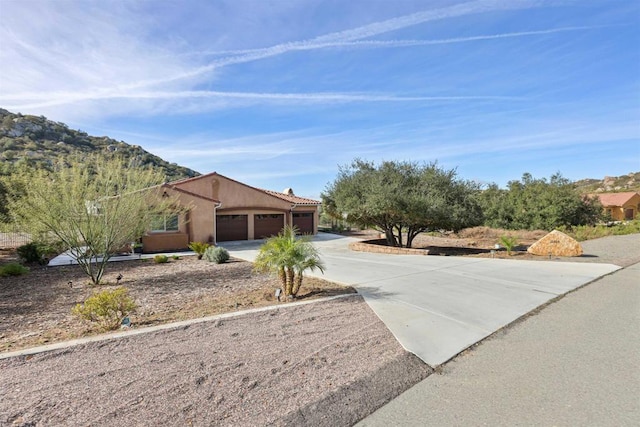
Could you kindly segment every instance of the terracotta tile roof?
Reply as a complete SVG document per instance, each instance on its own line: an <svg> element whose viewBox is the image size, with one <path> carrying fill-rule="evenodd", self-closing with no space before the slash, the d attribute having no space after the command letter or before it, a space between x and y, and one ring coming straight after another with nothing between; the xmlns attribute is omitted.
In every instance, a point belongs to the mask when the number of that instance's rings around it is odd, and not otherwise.
<svg viewBox="0 0 640 427"><path fill-rule="evenodd" d="M270 190L260 190L270 195L281 199L286 201L290 203L301 205L320 205L322 202L315 200L287 194Z"/></svg>
<svg viewBox="0 0 640 427"><path fill-rule="evenodd" d="M640 194L636 192L623 192L619 193L607 193L593 194L598 197L602 205L606 207L609 206L622 206L630 200L634 195Z"/></svg>

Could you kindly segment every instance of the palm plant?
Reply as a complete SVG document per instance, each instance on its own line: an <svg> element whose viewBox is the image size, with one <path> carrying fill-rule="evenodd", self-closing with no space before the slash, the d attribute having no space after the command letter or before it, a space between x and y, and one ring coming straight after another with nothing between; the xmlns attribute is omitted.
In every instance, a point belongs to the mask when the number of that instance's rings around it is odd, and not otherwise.
<svg viewBox="0 0 640 427"><path fill-rule="evenodd" d="M512 251L514 247L518 245L518 242L517 237L508 235L504 235L500 237L500 241L507 251L507 253L510 257Z"/></svg>
<svg viewBox="0 0 640 427"><path fill-rule="evenodd" d="M277 274L281 282L285 296L295 296L301 288L304 271L318 269L324 273L324 265L321 260L318 252L311 242L309 237L297 237L297 227L285 226L283 230L276 236L270 238L262 245L254 263L255 269L259 271L269 271Z"/></svg>
<svg viewBox="0 0 640 427"><path fill-rule="evenodd" d="M203 242L192 242L189 244L189 248L197 254L197 258L200 260L202 259L206 250L211 246L209 243Z"/></svg>

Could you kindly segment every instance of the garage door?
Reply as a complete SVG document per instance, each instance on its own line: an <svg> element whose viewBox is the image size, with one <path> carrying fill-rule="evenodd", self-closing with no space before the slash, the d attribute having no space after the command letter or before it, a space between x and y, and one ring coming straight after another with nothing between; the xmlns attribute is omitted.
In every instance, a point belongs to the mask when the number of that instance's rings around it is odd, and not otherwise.
<svg viewBox="0 0 640 427"><path fill-rule="evenodd" d="M216 240L219 241L248 240L248 215L216 215Z"/></svg>
<svg viewBox="0 0 640 427"><path fill-rule="evenodd" d="M258 215L254 215L254 235L256 239L266 238L271 236L276 235L281 231L284 225L284 214L262 214Z"/></svg>
<svg viewBox="0 0 640 427"><path fill-rule="evenodd" d="M297 213L293 213L293 225L298 227L300 234L313 234L314 230L313 217L313 212L301 212Z"/></svg>

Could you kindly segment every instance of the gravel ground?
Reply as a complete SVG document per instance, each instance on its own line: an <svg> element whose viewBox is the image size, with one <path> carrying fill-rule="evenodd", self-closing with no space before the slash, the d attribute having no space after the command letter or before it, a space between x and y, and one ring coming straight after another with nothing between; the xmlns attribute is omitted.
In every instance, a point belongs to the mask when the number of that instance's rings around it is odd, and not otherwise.
<svg viewBox="0 0 640 427"><path fill-rule="evenodd" d="M269 305L276 305L274 291L279 285L278 279L268 274L254 273L252 263L234 260L222 265L199 260L192 255L163 264L157 264L153 262L133 261L109 263L104 285L97 287L87 285L87 278L78 266L42 267L33 265L29 274L16 277L0 277L0 353L77 338L98 332L87 322L81 321L71 313L72 308L99 290L115 289L118 274L122 275L121 285L127 287L139 307L131 317L133 327L145 326L201 317ZM356 291L329 282L309 277L304 280L298 299L303 300Z"/></svg>
<svg viewBox="0 0 640 427"><path fill-rule="evenodd" d="M57 351L0 360L0 424L19 426L78 426L207 425L232 426L281 425L348 426L367 415L431 373L431 369L414 356L404 351L384 325L357 295L332 301L295 307L282 308L132 337L85 344Z"/></svg>

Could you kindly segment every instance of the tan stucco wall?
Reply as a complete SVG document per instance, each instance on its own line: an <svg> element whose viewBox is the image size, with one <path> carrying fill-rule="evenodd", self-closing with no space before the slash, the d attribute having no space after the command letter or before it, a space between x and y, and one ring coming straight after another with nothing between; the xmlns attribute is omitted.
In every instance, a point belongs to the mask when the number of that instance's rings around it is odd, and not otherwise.
<svg viewBox="0 0 640 427"><path fill-rule="evenodd" d="M143 253L150 253L166 251L183 250L188 248L189 243L188 234L178 232L176 233L151 233L147 234L142 237L143 249Z"/></svg>
<svg viewBox="0 0 640 427"><path fill-rule="evenodd" d="M254 224L254 215L263 214L285 214L285 220L288 225L292 224L292 203L267 194L238 182L219 175L214 174L180 183L174 183L175 186L190 192L221 201L221 206L215 211L219 215L227 215L240 214L248 216L248 239L255 239ZM319 220L318 207L314 205L310 206L304 205L293 208L294 212L314 212L314 234L317 234L317 228ZM197 222L192 220L195 229ZM210 214L213 215L213 207Z"/></svg>
<svg viewBox="0 0 640 427"><path fill-rule="evenodd" d="M186 211L179 215L179 232L147 232L143 237L143 250L146 252L156 252L164 250L169 250L188 249L189 243L194 241L203 242L212 242L214 238L214 219L213 214L215 203L211 201L190 195L175 191L170 188L163 187L162 191L167 193L170 197L174 198L179 206Z"/></svg>
<svg viewBox="0 0 640 427"><path fill-rule="evenodd" d="M232 209L236 208L245 209L265 208L290 209L291 204L283 200L278 199L240 183L219 175L214 175L210 176L205 176L199 179L195 179L182 183L175 183L176 187L223 202L222 203L221 209Z"/></svg>

